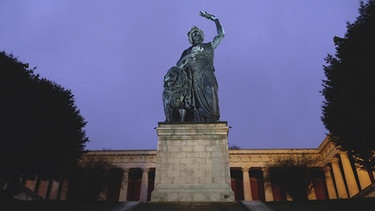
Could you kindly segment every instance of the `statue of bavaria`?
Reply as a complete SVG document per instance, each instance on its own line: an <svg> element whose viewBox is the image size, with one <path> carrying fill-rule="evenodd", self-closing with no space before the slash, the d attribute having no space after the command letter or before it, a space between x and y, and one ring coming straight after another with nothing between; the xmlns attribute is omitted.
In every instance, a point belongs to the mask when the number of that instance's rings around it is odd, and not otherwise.
<svg viewBox="0 0 375 211"><path fill-rule="evenodd" d="M164 78L163 105L166 118L165 122L214 122L219 120L220 114L218 102L218 86L214 71L214 51L225 35L224 31L217 17L206 12L200 12L201 16L215 22L217 30L217 34L211 42L204 43L204 35L202 30L195 26L191 28L187 35L191 46L183 52L181 57L175 66L169 69Z"/></svg>

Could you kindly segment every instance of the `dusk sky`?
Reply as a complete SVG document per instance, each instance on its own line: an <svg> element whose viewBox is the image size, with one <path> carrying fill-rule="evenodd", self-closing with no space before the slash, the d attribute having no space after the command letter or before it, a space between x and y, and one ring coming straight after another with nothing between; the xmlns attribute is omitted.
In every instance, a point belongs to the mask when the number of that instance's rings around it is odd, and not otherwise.
<svg viewBox="0 0 375 211"><path fill-rule="evenodd" d="M216 34L215 23L199 16L199 10L207 11L217 16L224 27L226 36L215 50L215 72L219 86L220 121L227 121L230 127L229 143L245 149L274 148L317 148L327 133L320 119L323 100L321 93L322 88L324 57L335 52L333 36L344 36L347 22L353 22L358 15L359 0L270 0L212 1L141 0L137 1L123 0L0 0L0 50L15 55L19 60L37 68L34 72L71 90L81 114L88 123L85 129L90 141L87 145L88 150L100 149L124 150L137 149L157 149L157 135L154 128L165 119L162 102L163 78L168 69L176 64L183 50L189 47L187 32L194 25L201 28L205 35L205 42L209 42Z"/></svg>

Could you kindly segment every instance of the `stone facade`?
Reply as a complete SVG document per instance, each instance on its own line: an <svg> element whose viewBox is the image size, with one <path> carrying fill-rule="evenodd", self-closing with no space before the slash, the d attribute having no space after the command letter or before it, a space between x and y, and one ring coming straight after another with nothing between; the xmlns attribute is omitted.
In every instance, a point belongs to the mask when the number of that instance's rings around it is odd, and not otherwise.
<svg viewBox="0 0 375 211"><path fill-rule="evenodd" d="M368 172L357 168L349 154L338 149L334 145L327 137L318 148L310 149L251 149L229 150L229 159L231 182L232 189L235 195L235 200L243 200L247 201L256 200L266 201L283 200L289 200L275 182L270 180L270 172L267 167L269 162L281 156L299 155L304 154L317 161L316 165L324 169L323 174L312 185L313 189L308 198L312 200L349 198L358 197L362 191L367 191L365 196L371 196L374 194L368 193L369 188L372 192L370 176ZM122 170L122 179L118 183L118 187L105 189L102 194L101 200L135 201L135 200L148 201L151 199L151 193L154 189L155 171L157 163L157 150L110 150L102 151L88 151L82 158L82 164L91 160L105 160L117 168ZM31 190L39 193L42 198L53 200L66 200L69 187L69 181L60 182L35 179L35 180L25 180L25 186ZM374 171L369 173L374 175ZM111 192L119 193L117 195Z"/></svg>

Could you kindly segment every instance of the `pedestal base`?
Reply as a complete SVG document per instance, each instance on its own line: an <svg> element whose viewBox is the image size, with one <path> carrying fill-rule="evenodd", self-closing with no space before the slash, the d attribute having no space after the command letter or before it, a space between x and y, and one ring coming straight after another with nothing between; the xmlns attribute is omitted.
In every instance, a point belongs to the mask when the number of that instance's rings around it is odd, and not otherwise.
<svg viewBox="0 0 375 211"><path fill-rule="evenodd" d="M158 135L158 142L157 159L155 181L155 188L151 196L151 201L234 201L234 195L230 183L230 175L227 134L228 136L228 127L226 122L217 122L213 123L160 123L157 129Z"/></svg>
<svg viewBox="0 0 375 211"><path fill-rule="evenodd" d="M191 202L196 201L202 202L203 201L218 201L216 202L225 201L233 201L233 191L229 189L227 185L223 185L222 187L215 185L185 185L179 186L171 185L173 186L165 185L160 185L152 194L152 201L159 201L163 202L172 201L187 201Z"/></svg>

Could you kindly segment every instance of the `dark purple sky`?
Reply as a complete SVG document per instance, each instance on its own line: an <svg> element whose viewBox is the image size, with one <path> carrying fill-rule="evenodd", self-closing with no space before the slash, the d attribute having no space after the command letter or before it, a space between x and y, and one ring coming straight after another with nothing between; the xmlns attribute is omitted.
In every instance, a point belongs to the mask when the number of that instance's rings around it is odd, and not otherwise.
<svg viewBox="0 0 375 211"><path fill-rule="evenodd" d="M88 123L85 129L90 139L87 149L156 149L157 137L154 127L164 119L162 100L162 79L167 70L177 62L183 50L190 46L186 34L192 25L196 25L204 30L206 41L211 41L216 32L214 23L198 15L200 10L205 10L219 17L227 35L215 52L216 75L219 85L219 101L222 121L227 121L230 126L229 142L244 148L303 148L318 147L324 138L326 132L320 118L323 98L319 92L322 88L324 58L329 53L334 53L333 36L343 36L346 31L346 22L353 22L358 15L359 0L286 0L200 1L150 0L139 1L113 0L109 1L47 0L0 0L0 49L13 54L32 67L37 66L37 73L72 90L78 107Z"/></svg>

